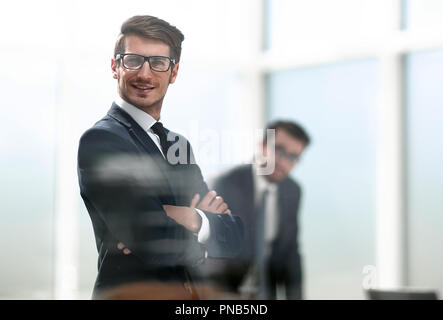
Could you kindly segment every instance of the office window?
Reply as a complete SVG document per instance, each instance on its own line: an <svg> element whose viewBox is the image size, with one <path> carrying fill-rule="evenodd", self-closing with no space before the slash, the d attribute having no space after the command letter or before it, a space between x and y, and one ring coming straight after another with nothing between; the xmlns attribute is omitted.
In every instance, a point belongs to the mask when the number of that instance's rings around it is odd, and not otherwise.
<svg viewBox="0 0 443 320"><path fill-rule="evenodd" d="M37 53L32 56L39 64L30 62L28 53L10 48L2 51L2 75L0 79L0 86L2 90L2 111L4 120L0 129L0 173L2 182L0 186L1 201L0 220L0 259L1 263L0 282L0 299L48 299L52 297L53 287L53 268L54 260L53 251L54 243L53 232L55 181L55 110L56 66L53 60L42 54ZM45 65L45 73L41 69L41 65ZM24 63L10 63L16 61Z"/></svg>
<svg viewBox="0 0 443 320"><path fill-rule="evenodd" d="M439 50L413 53L406 58L407 81L408 131L408 150L407 154L408 172L408 192L409 260L409 273L410 285L414 287L424 287L439 290L441 299L443 291L443 279L441 275L443 259L440 253L443 242L443 236L441 230L443 223L443 200L441 194L443 187L443 172L440 167L443 162L443 150L440 143L443 138L442 122L443 118L443 93L440 86L443 81L443 50Z"/></svg>
<svg viewBox="0 0 443 320"><path fill-rule="evenodd" d="M301 0L267 0L267 17L269 29L267 33L267 47L274 50L283 51L289 49L293 50L295 54L308 50L315 52L319 50L331 51L339 45L351 46L365 45L365 39L379 35L385 31L390 22L389 10L386 10L386 1L380 0L338 0L334 1L320 0L305 1ZM357 43L349 43L350 38L358 39Z"/></svg>
<svg viewBox="0 0 443 320"><path fill-rule="evenodd" d="M441 21L443 17L443 2L439 0L404 0L404 12L405 26L413 31L417 29L426 29L431 30L436 27L435 31L438 32L438 28L441 28Z"/></svg>
<svg viewBox="0 0 443 320"><path fill-rule="evenodd" d="M302 68L273 73L269 76L268 83L269 105L268 116L269 120L284 118L297 121L308 131L312 138L312 144L306 151L301 161L292 172L293 177L301 184L303 191L300 226L301 230L301 249L304 259L306 299L356 299L363 298L362 283L364 265L374 265L375 221L375 162L376 116L378 85L378 63L374 60L359 61L328 65L311 68Z"/></svg>

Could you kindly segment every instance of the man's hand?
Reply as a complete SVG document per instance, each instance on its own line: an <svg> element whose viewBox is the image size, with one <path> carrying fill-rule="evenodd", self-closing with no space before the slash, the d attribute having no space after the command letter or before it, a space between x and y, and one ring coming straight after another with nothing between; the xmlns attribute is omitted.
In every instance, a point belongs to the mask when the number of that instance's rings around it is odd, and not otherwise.
<svg viewBox="0 0 443 320"><path fill-rule="evenodd" d="M200 199L200 195L198 194L194 195L193 199L192 199L190 207L194 208L195 207L202 210L208 211L214 213L225 214L229 214L232 212L228 209L228 205L224 202L222 197L218 196L217 195L216 191L212 190L206 194L204 198L198 203Z"/></svg>
<svg viewBox="0 0 443 320"><path fill-rule="evenodd" d="M178 206L168 205L163 205L163 208L168 216L173 219L178 223L184 226L184 227L192 232L196 233L200 230L202 222L199 214L194 210L195 206L189 207ZM125 255L132 253L121 241L117 245L118 250L122 250Z"/></svg>
<svg viewBox="0 0 443 320"><path fill-rule="evenodd" d="M197 233L201 227L201 216L194 210L196 208L214 213L223 214L229 214L232 212L228 209L228 205L224 202L222 197L218 196L216 192L213 190L206 194L199 204L200 194L195 194L190 204L190 207L163 205L163 207L168 216L192 232ZM119 250L122 250L125 255L132 253L123 243L119 242L117 246Z"/></svg>
<svg viewBox="0 0 443 320"><path fill-rule="evenodd" d="M173 219L178 223L182 225L189 230L196 233L200 230L201 226L201 218L199 214L195 211L195 207L196 208L214 213L223 214L227 214L231 213L226 203L224 202L222 197L218 196L215 191L211 191L199 202L200 198L200 194L195 194L191 202L189 207L167 205L163 205L163 207L168 216Z"/></svg>
<svg viewBox="0 0 443 320"><path fill-rule="evenodd" d="M163 208L169 217L173 219L178 223L182 225L187 229L195 233L196 233L200 230L202 221L200 215L195 211L194 207L173 206L171 205L163 205Z"/></svg>
<svg viewBox="0 0 443 320"><path fill-rule="evenodd" d="M126 255L128 255L133 252L127 248L126 247L122 242L120 242L117 244L117 248L120 250L123 250L123 253Z"/></svg>

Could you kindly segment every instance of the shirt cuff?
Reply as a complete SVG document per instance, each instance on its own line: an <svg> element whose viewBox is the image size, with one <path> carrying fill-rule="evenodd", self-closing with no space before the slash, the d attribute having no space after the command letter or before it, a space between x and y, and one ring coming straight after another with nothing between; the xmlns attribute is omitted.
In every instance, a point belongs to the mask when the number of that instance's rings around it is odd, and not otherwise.
<svg viewBox="0 0 443 320"><path fill-rule="evenodd" d="M203 244L207 241L210 236L210 228L208 219L204 213L200 210L196 208L194 208L199 215L201 216L202 220L201 228L197 234L198 238L198 242L202 243Z"/></svg>

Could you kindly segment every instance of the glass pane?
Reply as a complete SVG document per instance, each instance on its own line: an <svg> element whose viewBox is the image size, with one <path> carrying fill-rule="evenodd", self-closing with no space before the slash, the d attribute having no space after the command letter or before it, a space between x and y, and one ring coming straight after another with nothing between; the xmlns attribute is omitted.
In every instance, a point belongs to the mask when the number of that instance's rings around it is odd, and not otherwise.
<svg viewBox="0 0 443 320"><path fill-rule="evenodd" d="M442 125L443 117L443 92L440 87L443 82L443 50L410 54L407 59L408 113L408 157L409 173L408 188L409 228L409 265L410 286L437 289L443 295L443 257L440 253L443 245L443 235L441 231L443 224L443 199L441 195L443 188L443 172L440 167L443 162L443 150L440 143L443 138L443 129Z"/></svg>
<svg viewBox="0 0 443 320"><path fill-rule="evenodd" d="M35 52L33 58L40 63L11 64L3 63L0 80L2 91L2 115L4 120L0 129L0 173L2 182L0 186L1 201L0 222L0 299L51 299L53 294L53 236L55 161L55 103L54 96L56 85L56 66L53 61ZM30 61L28 52L2 50L2 61Z"/></svg>
<svg viewBox="0 0 443 320"><path fill-rule="evenodd" d="M406 27L411 29L424 28L428 28L437 27L442 25L443 13L443 1L439 0L404 0L404 6L406 22Z"/></svg>
<svg viewBox="0 0 443 320"><path fill-rule="evenodd" d="M382 34L390 26L390 11L386 9L386 0L337 0L333 1L323 0L268 0L267 8L268 32L267 47L278 50L282 50L290 48L297 51L303 50L304 46L318 50L325 49L330 50L330 45L337 46L338 42L348 43L352 39L359 39L359 43L364 43L365 38Z"/></svg>
<svg viewBox="0 0 443 320"><path fill-rule="evenodd" d="M60 28L60 22L58 18L57 12L59 1L53 0L30 1L28 0L18 0L2 6L2 10L0 10L0 27L2 31L2 46L9 47L16 46L20 47L37 46L55 46L63 40L61 39L54 40L54 35Z"/></svg>
<svg viewBox="0 0 443 320"><path fill-rule="evenodd" d="M302 160L292 173L293 177L301 184L303 191L300 226L301 230L301 248L304 259L306 299L364 299L362 285L364 276L362 272L365 266L375 264L375 173L376 99L378 87L378 63L374 60L361 61L285 71L271 74L269 78L269 119L289 119L299 122L309 133L313 140Z"/></svg>

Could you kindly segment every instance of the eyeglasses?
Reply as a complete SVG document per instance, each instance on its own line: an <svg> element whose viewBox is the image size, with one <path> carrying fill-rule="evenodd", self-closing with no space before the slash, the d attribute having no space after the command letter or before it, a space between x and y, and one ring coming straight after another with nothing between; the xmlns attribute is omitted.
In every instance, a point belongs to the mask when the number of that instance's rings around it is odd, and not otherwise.
<svg viewBox="0 0 443 320"><path fill-rule="evenodd" d="M124 67L129 70L137 70L141 69L145 62L148 61L151 70L159 72L165 72L169 70L171 66L171 64L175 64L176 60L165 56L146 56L135 54L116 54L116 60L121 60Z"/></svg>
<svg viewBox="0 0 443 320"><path fill-rule="evenodd" d="M278 157L287 159L288 161L293 162L300 160L301 155L287 153L283 147L281 146L275 146L275 153Z"/></svg>

